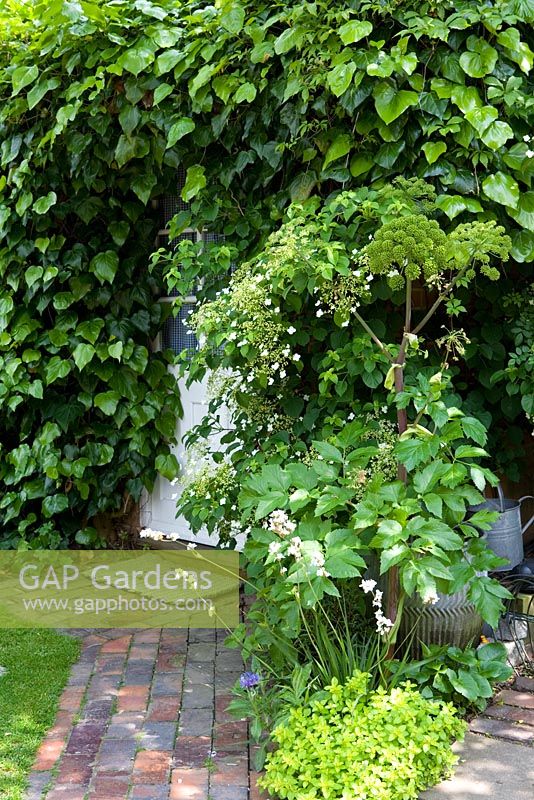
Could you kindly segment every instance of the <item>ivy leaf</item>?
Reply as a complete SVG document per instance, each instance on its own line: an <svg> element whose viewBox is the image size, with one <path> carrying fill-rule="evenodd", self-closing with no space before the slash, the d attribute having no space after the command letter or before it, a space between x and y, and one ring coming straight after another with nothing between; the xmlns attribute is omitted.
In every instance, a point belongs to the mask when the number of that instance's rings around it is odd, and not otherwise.
<svg viewBox="0 0 534 800"><path fill-rule="evenodd" d="M123 344L122 340L108 346L108 352L111 357L115 359L120 361L123 351Z"/></svg>
<svg viewBox="0 0 534 800"><path fill-rule="evenodd" d="M45 497L42 503L42 510L45 517L49 518L67 509L69 504L67 496L63 494L56 494Z"/></svg>
<svg viewBox="0 0 534 800"><path fill-rule="evenodd" d="M155 464L156 470L162 475L169 480L173 480L178 474L180 469L178 460L174 454L170 453L166 454L160 454L156 457Z"/></svg>
<svg viewBox="0 0 534 800"><path fill-rule="evenodd" d="M397 142L386 142L381 146L375 156L375 161L377 164L385 169L390 169L396 162L400 154L405 150L406 143L403 139Z"/></svg>
<svg viewBox="0 0 534 800"><path fill-rule="evenodd" d="M436 200L436 206L442 210L451 220L464 211L468 211L471 213L479 213L483 211L481 204L473 198L466 198L459 195L439 195Z"/></svg>
<svg viewBox="0 0 534 800"><path fill-rule="evenodd" d="M277 55L280 55L286 53L294 47L300 45L302 38L302 31L297 27L289 27L276 39L274 48Z"/></svg>
<svg viewBox="0 0 534 800"><path fill-rule="evenodd" d="M186 180L183 188L181 194L182 199L187 202L194 198L206 185L205 169L200 165L195 165L188 168L186 176Z"/></svg>
<svg viewBox="0 0 534 800"><path fill-rule="evenodd" d="M31 288L33 284L41 279L43 274L43 268L40 266L29 266L25 272L25 280L29 288Z"/></svg>
<svg viewBox="0 0 534 800"><path fill-rule="evenodd" d="M109 392L98 393L94 399L94 405L102 410L105 415L112 416L115 412L121 395L116 391L107 391Z"/></svg>
<svg viewBox="0 0 534 800"><path fill-rule="evenodd" d="M483 39L475 36L470 36L467 40L467 44L468 52L464 52L460 57L459 62L462 69L469 76L475 78L481 78L493 71L497 61L498 55L497 51Z"/></svg>
<svg viewBox="0 0 534 800"><path fill-rule="evenodd" d="M374 165L374 161L370 158L366 156L355 156L351 159L350 166L350 171L354 178L359 176L359 175L367 173Z"/></svg>
<svg viewBox="0 0 534 800"><path fill-rule="evenodd" d="M515 210L508 209L508 214L521 226L531 232L534 232L534 191L531 191L521 194L517 206Z"/></svg>
<svg viewBox="0 0 534 800"><path fill-rule="evenodd" d="M155 57L154 52L151 48L141 45L137 45L123 53L118 60L117 64L134 75L137 76L153 62Z"/></svg>
<svg viewBox="0 0 534 800"><path fill-rule="evenodd" d="M340 97L347 89L351 82L356 69L356 65L353 61L345 64L340 64L333 68L327 75L327 82L332 92L336 97Z"/></svg>
<svg viewBox="0 0 534 800"><path fill-rule="evenodd" d="M519 29L511 27L497 34L497 42L508 51L507 55L513 61L518 64L520 68L525 74L529 73L533 65L534 59L534 54L528 45L521 41Z"/></svg>
<svg viewBox="0 0 534 800"><path fill-rule="evenodd" d="M81 371L91 361L95 354L95 348L90 344L79 343L72 354L77 368Z"/></svg>
<svg viewBox="0 0 534 800"><path fill-rule="evenodd" d="M245 12L242 7L233 5L228 11L225 11L220 18L221 25L230 33L237 34L242 30L245 19Z"/></svg>
<svg viewBox="0 0 534 800"><path fill-rule="evenodd" d="M359 41L367 36L372 32L373 28L372 24L367 21L353 20L342 25L338 32L343 44L348 45Z"/></svg>
<svg viewBox="0 0 534 800"><path fill-rule="evenodd" d="M71 370L71 365L68 361L63 359L58 356L53 356L46 366L45 372L47 385L50 385L58 379L66 377Z"/></svg>
<svg viewBox="0 0 534 800"><path fill-rule="evenodd" d="M153 99L153 105L156 106L164 99L173 92L173 87L166 83L162 83L155 89Z"/></svg>
<svg viewBox="0 0 534 800"><path fill-rule="evenodd" d="M15 69L12 75L13 96L17 94L25 87L36 80L39 74L38 67L34 64L30 66L22 66Z"/></svg>
<svg viewBox="0 0 534 800"><path fill-rule="evenodd" d="M349 153L353 143L352 137L348 134L339 134L330 145L326 153L323 165L323 170L332 162L344 156Z"/></svg>
<svg viewBox="0 0 534 800"><path fill-rule="evenodd" d="M176 65L184 56L184 52L174 49L169 49L159 55L155 64L155 74L158 76L162 75L173 69Z"/></svg>
<svg viewBox="0 0 534 800"><path fill-rule="evenodd" d="M385 82L381 82L376 88L374 92L375 106L377 112L381 119L388 125L404 113L409 107L417 104L418 100L418 94L412 91L398 90L393 86Z"/></svg>
<svg viewBox="0 0 534 800"><path fill-rule="evenodd" d="M488 176L482 183L482 188L485 195L492 200L502 205L512 208L517 208L520 194L518 183L511 175L500 171L496 173Z"/></svg>
<svg viewBox="0 0 534 800"><path fill-rule="evenodd" d="M26 98L28 105L28 109L31 110L38 104L47 93L47 92L59 87L61 82L58 78L51 78L47 80L42 80L31 89L27 94Z"/></svg>
<svg viewBox="0 0 534 800"><path fill-rule="evenodd" d="M251 82L246 82L239 87L234 96L234 101L238 104L245 101L247 102L251 102L255 99L257 91L255 86Z"/></svg>
<svg viewBox="0 0 534 800"><path fill-rule="evenodd" d="M514 231L512 237L513 246L512 247L511 254L514 259L520 263L522 263L534 261L534 235L532 232L525 230Z"/></svg>
<svg viewBox="0 0 534 800"><path fill-rule="evenodd" d="M145 206L147 204L152 194L152 192L157 183L157 178L155 174L147 174L149 173L136 176L136 177L131 180L130 187Z"/></svg>
<svg viewBox="0 0 534 800"><path fill-rule="evenodd" d="M76 329L76 335L80 336L88 341L93 345L94 345L104 325L104 321L101 319L94 319L80 323Z"/></svg>
<svg viewBox="0 0 534 800"><path fill-rule="evenodd" d="M101 283L107 282L112 283L119 265L119 257L115 251L107 250L109 251L102 252L93 257L89 265L89 270L94 273Z"/></svg>
<svg viewBox="0 0 534 800"><path fill-rule="evenodd" d="M427 142L421 148L425 155L426 159L429 164L435 163L443 153L447 151L447 146L445 142L436 142L438 143Z"/></svg>
<svg viewBox="0 0 534 800"><path fill-rule="evenodd" d="M41 215L47 213L50 208L57 202L57 196L55 192L51 191L45 196L40 197L39 199L35 201L32 208L36 214Z"/></svg>
<svg viewBox="0 0 534 800"><path fill-rule="evenodd" d="M170 129L167 140L167 148L171 148L181 139L186 135L195 129L195 123L190 117L184 117L174 123Z"/></svg>
<svg viewBox="0 0 534 800"><path fill-rule="evenodd" d="M482 107L475 107L465 112L465 117L468 121L475 129L479 135L482 135L491 124L498 119L498 110L492 106L484 106Z"/></svg>
<svg viewBox="0 0 534 800"><path fill-rule="evenodd" d="M514 133L511 127L508 123L501 121L494 121L484 132L481 136L483 142L489 147L494 150L497 150L505 144L507 140L514 137Z"/></svg>

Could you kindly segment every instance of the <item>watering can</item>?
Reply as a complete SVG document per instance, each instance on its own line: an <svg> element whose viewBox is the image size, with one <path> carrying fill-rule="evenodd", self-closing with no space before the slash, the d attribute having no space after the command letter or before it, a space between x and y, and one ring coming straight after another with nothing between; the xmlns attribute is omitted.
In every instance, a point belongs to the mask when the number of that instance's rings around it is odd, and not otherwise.
<svg viewBox="0 0 534 800"><path fill-rule="evenodd" d="M500 483L497 487L498 493L498 498L488 500L481 504L474 506L469 509L474 512L482 510L499 511L499 517L492 525L490 529L483 534L483 538L489 547L497 556L507 559L509 564L495 568L495 571L510 571L524 560L523 539L523 534L534 521L534 514L523 527L521 521L521 503L525 500L534 498L533 496L525 496L517 500L506 499Z"/></svg>

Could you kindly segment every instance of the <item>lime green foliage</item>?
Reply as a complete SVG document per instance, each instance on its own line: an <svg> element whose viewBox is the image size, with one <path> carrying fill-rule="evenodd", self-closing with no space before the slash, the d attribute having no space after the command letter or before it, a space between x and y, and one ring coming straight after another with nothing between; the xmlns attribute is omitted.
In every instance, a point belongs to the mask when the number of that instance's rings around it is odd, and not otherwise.
<svg viewBox="0 0 534 800"><path fill-rule="evenodd" d="M514 672L507 662L507 652L500 642L482 644L476 649L468 648L464 650L454 647L422 644L423 658L419 661L391 666L396 672L397 678L415 683L425 698L450 702L464 714L484 710L493 694L492 686L509 679Z"/></svg>
<svg viewBox="0 0 534 800"><path fill-rule="evenodd" d="M368 676L364 673L356 673L342 686L334 679L322 698L292 709L287 724L277 727L272 736L279 747L267 757L266 772L260 783L274 795L289 800L349 800L416 800L420 791L438 782L440 778L448 773L455 762L450 746L452 740L463 737L465 726L456 716L453 705L426 700L410 685L388 691L367 692Z"/></svg>
<svg viewBox="0 0 534 800"><path fill-rule="evenodd" d="M3 800L24 800L26 782L37 748L48 729L53 724L59 696L68 678L71 666L77 659L79 652L79 642L73 638L62 636L47 630L14 630L0 630L0 664L8 670L0 679L0 794Z"/></svg>

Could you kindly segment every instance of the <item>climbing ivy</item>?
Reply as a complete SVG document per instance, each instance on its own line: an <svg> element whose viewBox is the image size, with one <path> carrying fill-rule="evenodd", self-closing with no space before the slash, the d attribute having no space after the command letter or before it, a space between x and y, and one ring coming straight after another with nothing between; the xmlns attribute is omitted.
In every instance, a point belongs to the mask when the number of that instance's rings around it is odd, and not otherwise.
<svg viewBox="0 0 534 800"><path fill-rule="evenodd" d="M25 2L9 0L2 11L0 41L0 405L4 418L0 455L0 518L5 546L62 546L76 536L79 543L94 543L91 522L100 511L117 511L152 485L158 470L171 477L178 467L169 451L179 404L164 353L153 353L149 345L169 311L158 301L158 267L148 268L158 223L151 201L177 187L176 170L183 169L182 199L190 206L174 220L173 236L190 226L217 229L240 254L255 248L276 224L290 201L385 181L399 175L423 177L435 185L444 222L496 218L511 234L516 263L534 261L534 143L532 77L534 3L530 0L479 3L474 0L422 2L267 2L142 0Z"/></svg>

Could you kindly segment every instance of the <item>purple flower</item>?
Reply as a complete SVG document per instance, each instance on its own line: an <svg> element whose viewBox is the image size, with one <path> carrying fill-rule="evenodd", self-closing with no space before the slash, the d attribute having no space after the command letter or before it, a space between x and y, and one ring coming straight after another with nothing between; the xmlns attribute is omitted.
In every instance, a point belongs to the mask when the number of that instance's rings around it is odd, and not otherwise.
<svg viewBox="0 0 534 800"><path fill-rule="evenodd" d="M239 680L241 688L245 689L249 689L255 687L260 683L261 679L259 674L247 671L242 673Z"/></svg>

